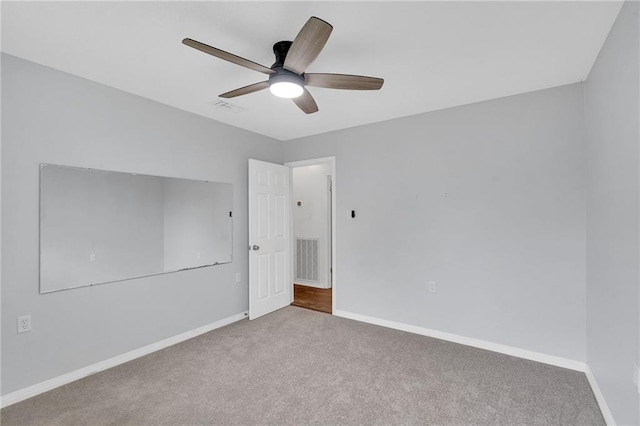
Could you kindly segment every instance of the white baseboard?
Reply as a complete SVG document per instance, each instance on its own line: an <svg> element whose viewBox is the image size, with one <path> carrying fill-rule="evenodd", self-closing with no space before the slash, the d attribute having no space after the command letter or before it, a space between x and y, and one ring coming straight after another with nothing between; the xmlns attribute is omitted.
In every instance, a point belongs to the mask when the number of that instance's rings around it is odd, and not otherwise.
<svg viewBox="0 0 640 426"><path fill-rule="evenodd" d="M309 282L304 280L298 279L297 279L295 283L295 284L305 286L323 289L324 289L332 288L326 284L317 282Z"/></svg>
<svg viewBox="0 0 640 426"><path fill-rule="evenodd" d="M334 315L363 322L435 338L487 350L543 363L578 371L585 372L586 368L586 364L582 362L519 348L449 333L412 325L367 316L340 310L335 310Z"/></svg>
<svg viewBox="0 0 640 426"><path fill-rule="evenodd" d="M215 322L180 334L143 347L108 359L71 372L22 389L0 397L0 409L69 383L93 374L124 363L197 336L238 321L247 318L248 312L241 312L241 313L225 318Z"/></svg>
<svg viewBox="0 0 640 426"><path fill-rule="evenodd" d="M588 365L587 365L585 370L585 374L591 387L606 423L609 426L616 426L616 424L612 414L600 389L595 377L590 369Z"/></svg>

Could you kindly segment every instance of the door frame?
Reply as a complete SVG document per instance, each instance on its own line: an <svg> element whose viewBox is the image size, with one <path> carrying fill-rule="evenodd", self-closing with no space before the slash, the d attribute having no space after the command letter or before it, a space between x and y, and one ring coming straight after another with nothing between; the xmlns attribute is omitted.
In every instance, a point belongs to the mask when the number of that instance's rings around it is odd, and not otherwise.
<svg viewBox="0 0 640 426"><path fill-rule="evenodd" d="M310 159L283 163L291 169L299 167L323 164L331 164L331 170L332 186L331 195L331 262L332 310L332 315L335 315L337 302L336 293L337 282L336 251L336 178L335 156ZM291 276L291 302L293 302L295 276L294 271L293 247L295 247L295 236L293 230L293 206L291 202L289 206L290 212L290 223L291 265L290 278ZM293 200L293 171L290 174L290 200Z"/></svg>

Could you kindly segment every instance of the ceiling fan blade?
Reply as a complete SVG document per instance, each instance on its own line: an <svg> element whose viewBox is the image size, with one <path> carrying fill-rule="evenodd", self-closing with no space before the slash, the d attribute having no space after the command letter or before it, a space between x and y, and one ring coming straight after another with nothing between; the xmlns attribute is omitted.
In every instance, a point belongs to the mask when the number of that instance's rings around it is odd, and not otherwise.
<svg viewBox="0 0 640 426"><path fill-rule="evenodd" d="M302 95L296 98L292 99L297 106L304 112L308 114L314 113L318 111L318 107L314 99L310 93L306 89L302 89L304 90Z"/></svg>
<svg viewBox="0 0 640 426"><path fill-rule="evenodd" d="M216 48L188 38L182 40L183 44L211 55L238 65L260 72L267 74L271 74L275 72L269 68L254 62L230 53Z"/></svg>
<svg viewBox="0 0 640 426"><path fill-rule="evenodd" d="M317 57L326 43L330 35L333 28L330 24L316 17L311 17L302 28L294 40L286 56L283 67L288 70L301 75L306 69Z"/></svg>
<svg viewBox="0 0 640 426"><path fill-rule="evenodd" d="M231 98L248 94L259 91L265 89L269 87L269 81L263 81L265 82L260 82L245 86L219 95L219 97L224 98Z"/></svg>
<svg viewBox="0 0 640 426"><path fill-rule="evenodd" d="M335 89L356 90L377 90L381 88L385 80L379 78L364 76L340 74L316 73L305 73L305 84L310 86Z"/></svg>

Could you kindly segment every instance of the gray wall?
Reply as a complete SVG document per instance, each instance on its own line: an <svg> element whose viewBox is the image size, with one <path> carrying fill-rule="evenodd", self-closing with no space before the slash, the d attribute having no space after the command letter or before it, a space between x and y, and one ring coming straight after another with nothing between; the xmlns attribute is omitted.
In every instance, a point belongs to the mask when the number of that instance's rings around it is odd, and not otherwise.
<svg viewBox="0 0 640 426"><path fill-rule="evenodd" d="M585 207L582 86L574 85L374 124L297 140L286 144L287 161L336 155L337 239L336 289L338 309L532 350L580 361L585 361ZM438 293L427 293L429 280L437 281ZM356 219L348 217L351 209L356 209Z"/></svg>
<svg viewBox="0 0 640 426"><path fill-rule="evenodd" d="M639 59L638 2L626 2L585 84L585 113L587 128L587 348L587 361L618 424L636 424L640 423L638 393L633 384L633 365L639 360L639 242L639 151L640 135L638 122L639 110L638 103L640 70L638 65Z"/></svg>
<svg viewBox="0 0 640 426"><path fill-rule="evenodd" d="M248 306L248 287L246 281L248 267L247 236L247 158L281 162L282 143L69 75L3 54L2 61L2 393L7 394L17 390L244 311ZM232 183L234 216L233 263L218 266L42 295L38 294L38 165L42 162L101 169ZM16 335L16 317L32 314L33 331ZM235 285L235 272L242 272L244 282Z"/></svg>

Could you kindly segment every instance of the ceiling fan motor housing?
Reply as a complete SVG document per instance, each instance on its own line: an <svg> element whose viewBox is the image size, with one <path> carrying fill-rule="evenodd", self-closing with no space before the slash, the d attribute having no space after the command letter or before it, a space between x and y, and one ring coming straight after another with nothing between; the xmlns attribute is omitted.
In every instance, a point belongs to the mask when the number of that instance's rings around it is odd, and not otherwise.
<svg viewBox="0 0 640 426"><path fill-rule="evenodd" d="M299 75L293 72L287 70L281 67L271 67L275 72L269 76L269 85L280 82L288 82L296 84L303 86L305 85L305 80L303 75Z"/></svg>
<svg viewBox="0 0 640 426"><path fill-rule="evenodd" d="M284 61L285 63L286 56L292 44L292 41L278 41L273 46L273 51L276 57L276 62L271 66L272 70L275 67L283 67Z"/></svg>

